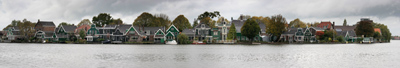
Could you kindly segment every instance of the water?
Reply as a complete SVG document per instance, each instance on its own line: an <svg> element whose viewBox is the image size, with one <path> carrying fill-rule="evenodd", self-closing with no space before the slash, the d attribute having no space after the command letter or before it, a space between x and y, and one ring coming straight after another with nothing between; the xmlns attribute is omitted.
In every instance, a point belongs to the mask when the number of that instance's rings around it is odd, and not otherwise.
<svg viewBox="0 0 400 68"><path fill-rule="evenodd" d="M289 68L337 68L366 68L395 68L400 66L400 41L392 41L391 43L371 44L306 44L302 45L298 44L294 45L119 45L112 44L108 45L98 44L30 44L6 43L0 43L0 68Z"/></svg>

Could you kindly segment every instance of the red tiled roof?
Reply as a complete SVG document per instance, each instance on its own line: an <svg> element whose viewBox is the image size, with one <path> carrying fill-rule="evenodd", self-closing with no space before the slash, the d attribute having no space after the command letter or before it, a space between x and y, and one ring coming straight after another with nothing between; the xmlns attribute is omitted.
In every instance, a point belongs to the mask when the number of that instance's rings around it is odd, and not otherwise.
<svg viewBox="0 0 400 68"><path fill-rule="evenodd" d="M331 22L321 22L318 26L318 27L323 28L325 26L329 26L326 28L330 29L332 24Z"/></svg>
<svg viewBox="0 0 400 68"><path fill-rule="evenodd" d="M381 32L380 28L374 28L374 31L377 32L381 33Z"/></svg>

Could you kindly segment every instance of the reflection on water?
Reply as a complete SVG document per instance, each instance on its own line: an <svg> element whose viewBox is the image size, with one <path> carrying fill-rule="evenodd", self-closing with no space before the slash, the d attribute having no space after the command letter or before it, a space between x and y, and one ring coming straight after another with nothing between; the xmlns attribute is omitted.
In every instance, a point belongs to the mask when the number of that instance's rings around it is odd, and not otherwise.
<svg viewBox="0 0 400 68"><path fill-rule="evenodd" d="M284 45L257 45L253 46L243 45L168 45L109 45L87 44L83 45L71 44L25 44L3 43L0 44L0 68L48 68L46 67L54 68L132 68L154 67L159 68L226 68L252 68L256 67L263 68L289 67L302 68L315 67L319 68L328 67L340 68L345 67L360 67L385 68L398 67L400 62L400 49L399 51L400 46L397 45L400 41L392 41L391 43L373 44L335 44L331 45L325 44Z"/></svg>

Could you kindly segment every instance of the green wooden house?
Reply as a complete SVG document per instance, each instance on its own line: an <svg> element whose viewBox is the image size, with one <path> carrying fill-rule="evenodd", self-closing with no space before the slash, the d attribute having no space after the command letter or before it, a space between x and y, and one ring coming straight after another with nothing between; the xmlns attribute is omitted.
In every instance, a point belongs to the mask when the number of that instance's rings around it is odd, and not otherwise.
<svg viewBox="0 0 400 68"><path fill-rule="evenodd" d="M72 36L74 36L75 30L77 27L73 25L63 25L59 26L59 27L54 30L56 30L54 36L53 36L55 39L55 41L62 42L68 41L72 40Z"/></svg>
<svg viewBox="0 0 400 68"><path fill-rule="evenodd" d="M171 26L165 31L167 34L165 36L166 39L164 40L168 41L177 40L177 36L178 36L180 31L179 31L177 27L175 27L172 23Z"/></svg>
<svg viewBox="0 0 400 68"><path fill-rule="evenodd" d="M95 24L92 24L90 28L90 30L89 28L86 34L86 40L90 42L96 41L98 38L99 30L97 29Z"/></svg>
<svg viewBox="0 0 400 68"><path fill-rule="evenodd" d="M165 43L165 32L164 34L163 30L160 29L156 31L154 35L154 42L159 43Z"/></svg>

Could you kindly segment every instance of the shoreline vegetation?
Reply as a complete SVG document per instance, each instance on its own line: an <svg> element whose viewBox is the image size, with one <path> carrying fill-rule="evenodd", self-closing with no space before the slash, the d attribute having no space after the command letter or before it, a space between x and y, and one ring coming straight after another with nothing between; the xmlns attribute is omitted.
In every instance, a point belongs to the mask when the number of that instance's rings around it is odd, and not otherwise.
<svg viewBox="0 0 400 68"><path fill-rule="evenodd" d="M60 22L57 27L52 21L43 21L31 22L26 19L20 20L14 20L6 27L1 32L1 42L6 43L41 43L74 44L204 44L274 44L338 44L389 43L392 38L390 31L385 24L378 23L368 18L361 18L360 21L352 25L347 24L346 18L343 22L343 25L338 25L333 21L308 22L304 22L297 18L289 22L280 14L271 16L260 16L240 15L240 17L235 19L232 16L229 20L220 15L219 11L210 12L206 11L197 17L192 24L189 21L184 15L179 15L172 21L164 14L152 14L144 12L136 18L132 24L128 24L119 18L113 18L109 13L101 13L90 20L88 19L84 19L76 25L65 22Z"/></svg>

